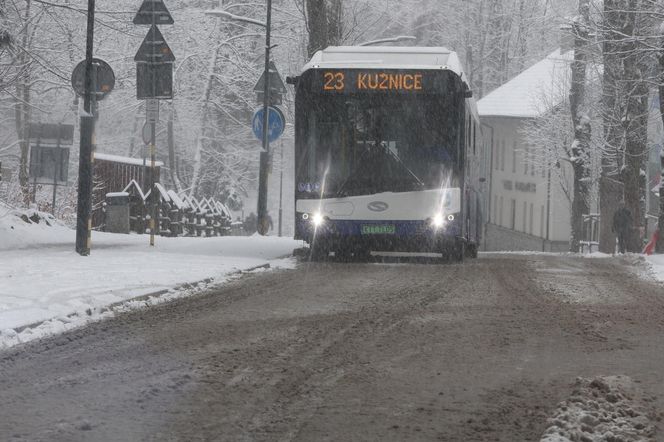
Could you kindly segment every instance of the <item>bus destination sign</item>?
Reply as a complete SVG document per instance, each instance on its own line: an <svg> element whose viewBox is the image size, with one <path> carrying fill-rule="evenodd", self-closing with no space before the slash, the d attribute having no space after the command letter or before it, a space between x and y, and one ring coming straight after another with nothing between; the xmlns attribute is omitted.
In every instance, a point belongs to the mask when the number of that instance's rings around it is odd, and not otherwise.
<svg viewBox="0 0 664 442"><path fill-rule="evenodd" d="M368 71L358 70L320 70L320 87L324 93L345 93L370 92L424 93L435 84L435 75L427 75L420 71L386 71L372 70Z"/></svg>

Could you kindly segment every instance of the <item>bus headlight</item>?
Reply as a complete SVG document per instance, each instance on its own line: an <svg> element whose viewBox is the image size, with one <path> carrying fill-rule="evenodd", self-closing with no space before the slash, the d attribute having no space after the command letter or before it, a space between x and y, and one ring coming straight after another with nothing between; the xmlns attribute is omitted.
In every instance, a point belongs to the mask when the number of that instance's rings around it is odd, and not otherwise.
<svg viewBox="0 0 664 442"><path fill-rule="evenodd" d="M451 222L452 221L454 221L455 217L453 214L449 214L451 215L448 215L447 219Z"/></svg>
<svg viewBox="0 0 664 442"><path fill-rule="evenodd" d="M323 215L319 213L315 213L310 217L311 221L315 227L318 227L323 224L324 220Z"/></svg>
<svg viewBox="0 0 664 442"><path fill-rule="evenodd" d="M438 214L433 217L432 222L433 227L437 228L441 228L444 226L445 222L444 218L442 214Z"/></svg>

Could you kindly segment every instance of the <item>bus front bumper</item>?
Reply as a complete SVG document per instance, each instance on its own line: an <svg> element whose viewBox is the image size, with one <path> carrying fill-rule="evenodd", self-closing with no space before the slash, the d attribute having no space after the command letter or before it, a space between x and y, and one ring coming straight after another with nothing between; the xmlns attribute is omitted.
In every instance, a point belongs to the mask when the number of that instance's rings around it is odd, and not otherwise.
<svg viewBox="0 0 664 442"><path fill-rule="evenodd" d="M445 248L454 247L462 235L461 223L456 219L452 221L447 221L441 226L437 227L429 220L405 221L389 221L335 220L325 219L317 225L310 219L302 219L302 214L298 214L294 238L303 240L311 244L314 240L319 244L323 243L330 249L343 247L368 249L378 251L406 251L437 252Z"/></svg>

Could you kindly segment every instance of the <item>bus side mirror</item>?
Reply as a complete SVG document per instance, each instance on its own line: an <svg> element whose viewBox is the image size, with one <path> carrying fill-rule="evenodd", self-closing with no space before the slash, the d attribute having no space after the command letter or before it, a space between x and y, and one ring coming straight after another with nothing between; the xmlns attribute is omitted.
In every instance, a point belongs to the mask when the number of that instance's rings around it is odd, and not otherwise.
<svg viewBox="0 0 664 442"><path fill-rule="evenodd" d="M467 98L471 98L473 97L473 93L471 89L466 89L464 93L464 97Z"/></svg>
<svg viewBox="0 0 664 442"><path fill-rule="evenodd" d="M299 76L294 76L296 77L291 76L287 76L286 79L286 83L290 85L296 85L299 79Z"/></svg>

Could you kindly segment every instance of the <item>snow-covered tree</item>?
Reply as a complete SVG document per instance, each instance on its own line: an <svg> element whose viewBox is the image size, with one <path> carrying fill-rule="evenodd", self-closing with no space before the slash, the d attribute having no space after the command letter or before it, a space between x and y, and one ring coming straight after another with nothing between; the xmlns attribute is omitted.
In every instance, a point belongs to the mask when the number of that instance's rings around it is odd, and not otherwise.
<svg viewBox="0 0 664 442"><path fill-rule="evenodd" d="M603 111L604 137L602 168L602 179L600 185L600 211L601 217L600 240L600 250L607 253L614 252L615 239L612 229L613 214L622 200L632 214L635 224L627 243L627 250L637 252L641 249L639 230L645 225L645 162L648 155L647 128L649 107L648 102L651 87L657 84L655 64L656 36L655 18L661 15L661 6L654 0L604 0L602 7L602 19L596 25L603 42Z"/></svg>
<svg viewBox="0 0 664 442"><path fill-rule="evenodd" d="M569 157L573 170L573 192L571 216L571 232L570 251L575 253L579 251L580 242L583 238L583 215L589 214L590 167L591 127L591 121L586 106L587 60L589 56L590 43L589 34L590 9L589 0L579 0L579 9L578 14L572 22L571 29L574 39L574 58L571 68L571 82L569 98L571 120L572 120L574 135L572 144L569 149Z"/></svg>

